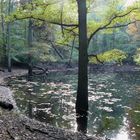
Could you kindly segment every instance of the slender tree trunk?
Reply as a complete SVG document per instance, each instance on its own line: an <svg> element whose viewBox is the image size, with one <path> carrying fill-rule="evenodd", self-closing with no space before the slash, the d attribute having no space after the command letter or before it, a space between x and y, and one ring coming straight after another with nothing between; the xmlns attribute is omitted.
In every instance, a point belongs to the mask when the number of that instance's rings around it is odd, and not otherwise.
<svg viewBox="0 0 140 140"><path fill-rule="evenodd" d="M72 46L70 56L68 64L68 67L71 67L71 65L73 53L75 42L76 37L74 37L72 44Z"/></svg>
<svg viewBox="0 0 140 140"><path fill-rule="evenodd" d="M78 5L79 23L79 62L78 79L78 86L77 93L76 108L76 112L78 116L81 115L87 115L88 107L88 54L87 50L88 50L87 31L87 15L86 4L86 0L77 0Z"/></svg>
<svg viewBox="0 0 140 140"><path fill-rule="evenodd" d="M28 62L28 75L29 77L33 75L32 68L32 54L30 50L32 50L29 48L32 48L33 37L33 33L32 24L33 23L31 18L30 20L29 18L28 31L28 45L29 49ZM33 0L28 0L29 5L32 1Z"/></svg>
<svg viewBox="0 0 140 140"><path fill-rule="evenodd" d="M7 60L8 72L11 72L11 62L10 49L10 23L8 23L7 26ZM11 9L11 0L9 0L8 9L8 15L10 15Z"/></svg>
<svg viewBox="0 0 140 140"><path fill-rule="evenodd" d="M3 16L4 12L4 7L3 2L5 1L1 0L1 24L2 38L2 52L3 54L2 59L2 63L3 67L7 65L5 65L6 61L6 45L5 38L6 40L5 36L5 32L4 21L4 14Z"/></svg>
<svg viewBox="0 0 140 140"><path fill-rule="evenodd" d="M112 48L110 49L114 49L115 47L115 30L113 30L112 37Z"/></svg>
<svg viewBox="0 0 140 140"><path fill-rule="evenodd" d="M102 53L108 50L107 41L107 35L105 34L103 34L103 39L100 52L98 53Z"/></svg>
<svg viewBox="0 0 140 140"><path fill-rule="evenodd" d="M7 60L8 72L11 72L11 66L12 68L11 63L10 49L10 23L8 23L7 30Z"/></svg>
<svg viewBox="0 0 140 140"><path fill-rule="evenodd" d="M30 49L32 46L32 39L33 41L32 36L32 21L33 20L29 19L28 33L28 45L29 49L28 62L28 75L31 76L32 76L32 55L30 51Z"/></svg>

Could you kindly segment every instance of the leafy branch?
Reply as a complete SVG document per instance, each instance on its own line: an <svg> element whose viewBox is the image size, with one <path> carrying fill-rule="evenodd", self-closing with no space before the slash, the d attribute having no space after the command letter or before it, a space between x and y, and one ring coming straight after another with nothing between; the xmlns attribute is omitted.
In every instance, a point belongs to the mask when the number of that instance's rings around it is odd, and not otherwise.
<svg viewBox="0 0 140 140"><path fill-rule="evenodd" d="M134 8L132 9L126 13L124 14L119 15L115 14L108 22L109 23L107 23L103 26L101 26L94 31L90 36L88 40L88 44L89 44L95 34L101 30L113 28L116 28L128 26L128 25L133 23L137 21L136 20L128 23L127 24L123 24L114 26L107 27L112 24L112 23L115 19L124 17L128 15L132 12L136 10L138 10L138 8Z"/></svg>
<svg viewBox="0 0 140 140"><path fill-rule="evenodd" d="M17 15L13 15L13 18L16 20L20 20L29 19L33 19L42 21L56 25L68 27L78 27L78 24L69 24L58 22L46 20L38 17L34 17L33 15L29 16L21 17L17 17Z"/></svg>

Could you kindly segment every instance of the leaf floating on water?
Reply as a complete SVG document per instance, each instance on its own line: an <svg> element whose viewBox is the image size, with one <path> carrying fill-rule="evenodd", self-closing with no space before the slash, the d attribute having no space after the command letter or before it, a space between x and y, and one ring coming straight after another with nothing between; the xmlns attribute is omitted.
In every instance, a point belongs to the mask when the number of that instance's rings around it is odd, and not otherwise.
<svg viewBox="0 0 140 140"><path fill-rule="evenodd" d="M36 95L36 93L35 92L31 92L31 95Z"/></svg>
<svg viewBox="0 0 140 140"><path fill-rule="evenodd" d="M113 110L109 107L98 107L98 109L103 110L108 112L112 112Z"/></svg>
<svg viewBox="0 0 140 140"><path fill-rule="evenodd" d="M19 89L20 88L24 86L23 84L18 84Z"/></svg>
<svg viewBox="0 0 140 140"><path fill-rule="evenodd" d="M41 85L45 85L47 83L41 83Z"/></svg>
<svg viewBox="0 0 140 140"><path fill-rule="evenodd" d="M21 82L26 83L28 81L24 79L22 80L21 81Z"/></svg>
<svg viewBox="0 0 140 140"><path fill-rule="evenodd" d="M29 84L31 83L27 83L26 87L31 88L34 86Z"/></svg>
<svg viewBox="0 0 140 140"><path fill-rule="evenodd" d="M140 113L140 111L138 110L133 111L136 113Z"/></svg>
<svg viewBox="0 0 140 140"><path fill-rule="evenodd" d="M37 110L37 108L35 106L33 109L33 112L36 112Z"/></svg>
<svg viewBox="0 0 140 140"><path fill-rule="evenodd" d="M30 82L30 84L37 86L40 84L37 82Z"/></svg>
<svg viewBox="0 0 140 140"><path fill-rule="evenodd" d="M44 92L40 95L43 96L48 94L48 92Z"/></svg>
<svg viewBox="0 0 140 140"><path fill-rule="evenodd" d="M102 102L106 104L110 104L110 105L115 103L113 102L112 102L108 99L104 99Z"/></svg>
<svg viewBox="0 0 140 140"><path fill-rule="evenodd" d="M113 101L111 102L116 102L121 101L121 99L113 98L109 100Z"/></svg>
<svg viewBox="0 0 140 140"><path fill-rule="evenodd" d="M105 96L90 96L89 99L89 101L96 101L104 97Z"/></svg>
<svg viewBox="0 0 140 140"><path fill-rule="evenodd" d="M32 87L31 89L28 89L28 91L33 91Z"/></svg>
<svg viewBox="0 0 140 140"><path fill-rule="evenodd" d="M47 89L42 88L39 90L44 91Z"/></svg>
<svg viewBox="0 0 140 140"><path fill-rule="evenodd" d="M13 79L16 79L18 77L13 76L9 78Z"/></svg>

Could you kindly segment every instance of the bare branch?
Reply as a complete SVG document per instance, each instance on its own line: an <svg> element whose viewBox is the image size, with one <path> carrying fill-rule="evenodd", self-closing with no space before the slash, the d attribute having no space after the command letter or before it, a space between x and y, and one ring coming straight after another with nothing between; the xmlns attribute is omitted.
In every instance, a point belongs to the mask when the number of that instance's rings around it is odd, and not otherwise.
<svg viewBox="0 0 140 140"><path fill-rule="evenodd" d="M11 133L8 128L7 131L7 132L11 140L15 140L16 139Z"/></svg>
<svg viewBox="0 0 140 140"><path fill-rule="evenodd" d="M113 26L106 27L105 29L118 28L125 27L129 25L137 22L140 21L140 20L134 20L136 21L132 21L125 24L121 24Z"/></svg>
<svg viewBox="0 0 140 140"><path fill-rule="evenodd" d="M74 49L78 50L79 52L79 48L75 46L69 45L71 44L67 44L61 43L63 44L59 43L58 45L63 46L61 45L66 46L71 48L74 47Z"/></svg>
<svg viewBox="0 0 140 140"><path fill-rule="evenodd" d="M63 11L64 5L64 1L62 0L61 7L61 11L60 15L61 19L61 25L63 22ZM61 26L62 35L64 38L64 29L62 25Z"/></svg>
<svg viewBox="0 0 140 140"><path fill-rule="evenodd" d="M68 66L71 66L71 63L73 52L75 41L76 37L75 35L72 42L72 46L70 56L68 64Z"/></svg>
<svg viewBox="0 0 140 140"><path fill-rule="evenodd" d="M75 32L74 33L74 29L78 28L76 27L71 28L73 29L69 29L65 27L62 28L67 31L69 32L67 33L71 33L75 36L78 36L79 34Z"/></svg>
<svg viewBox="0 0 140 140"><path fill-rule="evenodd" d="M52 47L61 59L63 60L64 58L62 54L60 52L56 47L53 42L49 41Z"/></svg>

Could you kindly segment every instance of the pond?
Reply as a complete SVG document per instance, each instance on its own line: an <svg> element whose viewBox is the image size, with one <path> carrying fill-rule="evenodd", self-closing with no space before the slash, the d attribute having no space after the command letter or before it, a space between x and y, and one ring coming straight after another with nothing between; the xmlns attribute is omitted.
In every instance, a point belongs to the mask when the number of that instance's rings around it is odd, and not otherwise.
<svg viewBox="0 0 140 140"><path fill-rule="evenodd" d="M89 111L87 129L87 134L91 135L104 137L111 138L111 140L140 140L140 72L133 72L129 73L93 73L89 74ZM9 79L7 79L7 85L11 87L14 92L14 94L17 104L21 111L23 113L30 117L49 124L55 126L72 130L72 131L76 131L77 126L76 122L75 111L76 91L77 83L77 74L73 72L52 72L45 78L34 77L31 81L28 81L26 76L16 77L12 77Z"/></svg>

